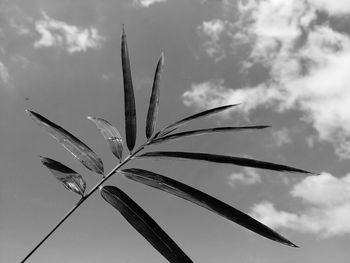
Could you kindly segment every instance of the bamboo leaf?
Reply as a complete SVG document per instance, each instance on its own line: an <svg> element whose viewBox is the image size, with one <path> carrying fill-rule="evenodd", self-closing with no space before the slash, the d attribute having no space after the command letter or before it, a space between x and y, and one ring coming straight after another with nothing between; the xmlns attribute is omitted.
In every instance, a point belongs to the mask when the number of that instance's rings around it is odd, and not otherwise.
<svg viewBox="0 0 350 263"><path fill-rule="evenodd" d="M220 155L210 154L204 153L182 152L169 152L163 151L165 152L147 152L136 157L139 158L168 158L185 159L198 160L219 163L233 164L235 165L249 167L278 171L283 172L293 172L313 174L313 173L300 169L284 165L278 164L246 158L240 157Z"/></svg>
<svg viewBox="0 0 350 263"><path fill-rule="evenodd" d="M128 196L122 191L118 188L113 186L104 186L101 190L101 194L104 199L121 213L130 224L156 249L170 262L176 263L180 263L193 262L161 228L145 211Z"/></svg>
<svg viewBox="0 0 350 263"><path fill-rule="evenodd" d="M151 96L150 98L149 107L147 115L146 128L146 136L148 140L152 135L153 134L156 123L159 107L159 95L160 91L159 87L160 77L162 71L162 67L164 62L164 59L163 52L158 62L155 73L154 78Z"/></svg>
<svg viewBox="0 0 350 263"><path fill-rule="evenodd" d="M107 121L101 118L97 118L89 116L87 118L93 122L101 132L103 136L107 142L111 151L120 161L122 160L123 144L122 138L118 130L112 125Z"/></svg>
<svg viewBox="0 0 350 263"><path fill-rule="evenodd" d="M218 113L220 112L239 105L240 104L233 104L231 105L227 105L214 108L204 111L198 113L185 118L178 121L166 127L160 131L159 136L164 136L170 133L178 128L183 125L195 119L201 118L212 114Z"/></svg>
<svg viewBox="0 0 350 263"><path fill-rule="evenodd" d="M298 247L297 246L265 225L254 219L248 215L234 208L211 196L194 188L172 179L152 172L141 169L132 168L130 169L125 169L120 172L127 178L154 188L161 190L179 197L196 204L213 212L248 229L264 237L283 244L294 247Z"/></svg>
<svg viewBox="0 0 350 263"><path fill-rule="evenodd" d="M68 190L83 196L86 188L86 183L80 174L79 174L73 170L59 162L56 161L52 159L40 156L42 164L47 167L50 171L64 186Z"/></svg>
<svg viewBox="0 0 350 263"><path fill-rule="evenodd" d="M264 129L269 127L271 126L245 126L241 127L223 127L213 128L194 130L188 131L172 134L157 138L152 140L150 144L162 143L171 140L181 139L185 137L202 135L207 134L213 133L230 132L240 131L245 130Z"/></svg>
<svg viewBox="0 0 350 263"><path fill-rule="evenodd" d="M127 146L131 153L135 145L137 128L136 127L136 113L134 93L133 88L129 57L126 36L125 31L123 25L122 34L121 46L122 68L123 73L124 93L125 117L125 130Z"/></svg>
<svg viewBox="0 0 350 263"><path fill-rule="evenodd" d="M85 144L73 135L61 127L47 119L41 115L32 111L26 110L29 115L37 124L41 126L53 137L88 169L97 173L102 174L104 173L103 163L101 159Z"/></svg>

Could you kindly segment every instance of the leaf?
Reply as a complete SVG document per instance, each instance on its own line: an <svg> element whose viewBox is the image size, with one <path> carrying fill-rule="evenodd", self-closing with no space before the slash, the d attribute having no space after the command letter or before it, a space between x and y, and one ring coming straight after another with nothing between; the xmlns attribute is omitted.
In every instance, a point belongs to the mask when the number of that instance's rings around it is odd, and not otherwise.
<svg viewBox="0 0 350 263"><path fill-rule="evenodd" d="M132 168L130 169L125 169L121 171L127 178L174 195L194 203L244 227L260 235L272 240L289 246L296 247L297 246L268 227L244 213L207 194L189 186L167 177L148 171L141 169Z"/></svg>
<svg viewBox="0 0 350 263"><path fill-rule="evenodd" d="M165 152L147 152L136 157L139 158L167 158L188 159L206 161L211 162L231 164L248 167L258 168L283 172L293 172L313 174L313 173L303 170L296 168L291 167L284 165L267 162L246 158L240 157L220 155L211 154L203 153L181 152L169 152L163 151Z"/></svg>
<svg viewBox="0 0 350 263"><path fill-rule="evenodd" d="M87 118L93 122L101 132L103 136L107 142L111 151L120 161L122 160L123 144L122 138L118 130L112 125L107 121L101 118L97 118L89 116Z"/></svg>
<svg viewBox="0 0 350 263"><path fill-rule="evenodd" d="M159 88L160 76L162 71L162 67L164 62L163 52L158 62L155 73L154 78L151 96L150 98L149 107L147 115L146 128L146 136L148 140L152 135L153 134L156 123L159 107L159 94L160 90Z"/></svg>
<svg viewBox="0 0 350 263"><path fill-rule="evenodd" d="M164 136L156 139L153 139L150 144L162 143L167 141L170 140L181 139L185 137L191 136L195 136L200 135L212 133L229 132L231 132L245 130L262 129L270 127L271 126L244 126L242 127L224 127L212 128L195 130L187 131L173 134Z"/></svg>
<svg viewBox="0 0 350 263"><path fill-rule="evenodd" d="M132 151L135 145L136 139L136 130L137 132L136 123L136 113L134 93L133 88L129 57L126 36L125 31L123 25L122 34L121 46L122 68L123 73L124 91L125 117L125 123L126 139L128 150Z"/></svg>
<svg viewBox="0 0 350 263"><path fill-rule="evenodd" d="M171 132L190 121L213 114L223 111L236 106L240 104L233 104L231 105L227 105L214 108L195 114L180 120L168 126L162 130L159 134L159 136L163 136L170 133Z"/></svg>
<svg viewBox="0 0 350 263"><path fill-rule="evenodd" d="M47 167L50 171L64 186L67 189L84 197L84 193L86 188L86 183L80 174L79 174L73 170L66 166L61 163L49 158L40 156L42 164Z"/></svg>
<svg viewBox="0 0 350 263"><path fill-rule="evenodd" d="M41 115L32 111L26 110L30 117L39 125L46 129L49 134L53 137L88 169L97 173L102 174L104 173L104 169L102 160L85 144L73 135L61 127L47 119Z"/></svg>
<svg viewBox="0 0 350 263"><path fill-rule="evenodd" d="M101 190L101 194L104 199L120 212L131 225L156 249L170 262L176 263L180 263L193 262L177 245L160 227L145 211L128 196L122 191L116 187L112 186L104 186Z"/></svg>

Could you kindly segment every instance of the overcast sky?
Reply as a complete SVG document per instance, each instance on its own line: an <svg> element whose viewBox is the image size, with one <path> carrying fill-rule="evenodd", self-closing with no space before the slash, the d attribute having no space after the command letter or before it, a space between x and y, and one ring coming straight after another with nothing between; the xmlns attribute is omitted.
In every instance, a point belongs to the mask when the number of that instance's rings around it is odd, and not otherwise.
<svg viewBox="0 0 350 263"><path fill-rule="evenodd" d="M206 210L167 194L114 175L107 184L117 185L141 205L195 262L290 263L298 262L321 263L348 263L350 256L350 73L350 0L310 0L129 0L109 1L77 0L73 1L35 0L0 0L0 262L19 262L53 226L78 200L79 196L66 190L40 162L39 155L47 156L63 163L82 174L90 188L98 182L99 176L87 170L51 137L31 120L25 113L26 108L36 111L68 130L90 146L103 159L107 172L117 161L96 128L86 117L90 115L108 120L124 135L123 96L120 50L121 24L126 28L137 106L138 128L137 145L145 141L145 120L155 67L160 54L164 52L165 62L161 82L161 92L158 128L198 111L225 104L242 103L233 110L195 122L183 128L215 127L222 125L272 125L270 129L238 133L196 137L157 146L151 149L205 152L243 156L285 164L317 172L319 176L288 174L199 162L152 160L134 161L127 166L148 169L175 179L201 190L251 215L287 237L302 248L295 249L269 241ZM36 252L28 262L44 263L147 262L159 263L167 261L114 210L96 193Z"/></svg>

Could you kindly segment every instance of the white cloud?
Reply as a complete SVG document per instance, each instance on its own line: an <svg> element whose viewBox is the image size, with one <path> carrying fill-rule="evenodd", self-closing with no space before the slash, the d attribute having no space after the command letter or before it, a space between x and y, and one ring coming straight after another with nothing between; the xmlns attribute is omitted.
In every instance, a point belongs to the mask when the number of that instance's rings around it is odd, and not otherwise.
<svg viewBox="0 0 350 263"><path fill-rule="evenodd" d="M10 21L10 26L14 29L17 34L22 36L25 35L29 35L30 33L30 29L25 25L16 21L14 18L11 18Z"/></svg>
<svg viewBox="0 0 350 263"><path fill-rule="evenodd" d="M148 7L154 4L159 3L165 2L168 0L134 0L134 4L140 6L144 7Z"/></svg>
<svg viewBox="0 0 350 263"><path fill-rule="evenodd" d="M350 75L347 71L350 67L350 36L343 32L338 32L327 23L318 24L318 11L322 11L330 15L350 14L349 1L335 1L298 0L294 1L274 0L250 0L238 5L241 17L234 27L236 31L232 33L234 41L238 39L242 43L249 43L251 47L250 58L243 64L248 66L244 69L249 71L249 65L260 63L269 69L270 78L257 86L234 89L225 86L223 80L212 80L201 83L194 83L189 91L183 94L184 105L202 108L212 107L228 103L243 102L242 110L246 113L259 107L272 107L279 111L294 109L304 111L304 119L313 125L318 132L320 139L332 142L335 146L337 155L344 158L350 158L350 116L347 111L350 104L350 90L348 86L350 82Z"/></svg>
<svg viewBox="0 0 350 263"><path fill-rule="evenodd" d="M282 128L284 129L276 130L272 131L272 136L274 143L275 144L280 147L283 145L291 143L291 139L288 130L286 128Z"/></svg>
<svg viewBox="0 0 350 263"><path fill-rule="evenodd" d="M2 20L1 26L7 31L6 34L10 33L10 34L12 33L12 30L18 35L22 36L26 35L30 35L31 31L31 26L33 21L31 17L14 1L0 1L0 16ZM9 29L12 29L11 32L9 32Z"/></svg>
<svg viewBox="0 0 350 263"><path fill-rule="evenodd" d="M104 38L100 36L96 28L92 27L88 29L86 28L82 28L72 25L70 25L64 22L53 19L43 12L43 19L36 21L35 24L36 31L40 34L41 38L34 43L35 48L51 47L55 46L62 47L70 53L85 51L90 48L96 48L100 47L102 42L103 42Z"/></svg>
<svg viewBox="0 0 350 263"><path fill-rule="evenodd" d="M291 192L292 197L300 199L304 203L305 207L302 211L294 213L277 210L272 203L265 201L255 205L252 209L252 216L273 228L285 228L307 233L312 233L324 238L339 235L350 234L350 174L339 178L327 173L323 173L318 176L308 176L299 183L295 185Z"/></svg>
<svg viewBox="0 0 350 263"><path fill-rule="evenodd" d="M349 13L350 13L350 2L347 0L339 0L335 1L323 0L309 0L310 4L311 4L324 11L332 15L345 15Z"/></svg>
<svg viewBox="0 0 350 263"><path fill-rule="evenodd" d="M225 28L225 21L219 19L215 19L217 20L205 21L196 29L198 30L200 35L201 35L206 39L203 45L208 56L211 57L215 57L215 60L218 61L225 57L225 51L222 47L221 43L219 43L220 41L221 34L224 32Z"/></svg>
<svg viewBox="0 0 350 263"><path fill-rule="evenodd" d="M2 83L5 88L8 84L10 79L10 75L6 66L0 61L0 83Z"/></svg>
<svg viewBox="0 0 350 263"><path fill-rule="evenodd" d="M335 177L328 173L324 173L319 176L311 176L307 177L298 184L293 187L292 193L291 191L292 196L302 198L305 202L319 206L330 207L348 203L350 204L350 174L340 178Z"/></svg>
<svg viewBox="0 0 350 263"><path fill-rule="evenodd" d="M261 178L260 176L255 169L251 168L243 168L243 172L239 173L233 173L228 177L228 181L231 186L234 187L238 183L250 185L251 184L255 184L261 182Z"/></svg>
<svg viewBox="0 0 350 263"><path fill-rule="evenodd" d="M191 89L183 93L182 97L183 101L186 106L195 106L202 109L210 108L228 104L242 103L240 104L239 109L244 111L247 112L258 105L262 104L266 105L268 104L272 105L272 99L275 99L276 95L275 91L271 89L266 89L266 86L263 84L257 87L248 89L238 89L234 90L226 87L223 79L218 79L200 83L196 83L192 84ZM220 115L223 117L228 117L228 111L227 111ZM239 108L235 108L235 110Z"/></svg>
<svg viewBox="0 0 350 263"><path fill-rule="evenodd" d="M289 228L293 229L297 228L299 216L292 213L281 211L276 210L276 209L272 203L265 201L255 205L253 206L251 216L263 223L272 228Z"/></svg>

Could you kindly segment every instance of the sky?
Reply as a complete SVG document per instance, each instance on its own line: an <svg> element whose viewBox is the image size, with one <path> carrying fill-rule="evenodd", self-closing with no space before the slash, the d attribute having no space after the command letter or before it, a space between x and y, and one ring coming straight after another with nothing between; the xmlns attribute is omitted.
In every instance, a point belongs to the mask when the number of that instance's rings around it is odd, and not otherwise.
<svg viewBox="0 0 350 263"><path fill-rule="evenodd" d="M86 117L91 116L103 118L115 125L124 138L123 84L120 53L120 41L122 25L126 28L136 100L138 124L137 146L145 141L145 122L155 67L160 55L164 52L164 68L161 79L158 129L184 117L209 108L232 103L241 103L232 110L188 124L183 130L209 127L250 125L272 125L269 129L237 133L199 136L153 146L148 150L168 150L202 152L249 157L288 165L315 172L320 175L285 174L248 168L202 162L159 160L133 160L127 166L151 170L180 181L207 193L249 214L285 236L301 248L292 248L267 240L202 208L178 198L115 175L106 184L120 187L159 223L194 262L290 263L295 262L324 263L333 262L342 263L349 262L350 222L350 90L350 2L346 0L331 1L323 0L131 0L107 1L0 0L0 247L0 262L19 262L79 199L78 195L67 191L41 163L39 156L46 156L63 163L81 174L90 189L101 177L89 171L78 162L50 136L30 119L25 112L26 108L36 111L65 128L91 147L103 160L106 172L111 170L117 162L98 130ZM27 262L75 263L112 262L124 263L149 262L168 262L129 225L123 217L96 193L73 214L60 228Z"/></svg>

